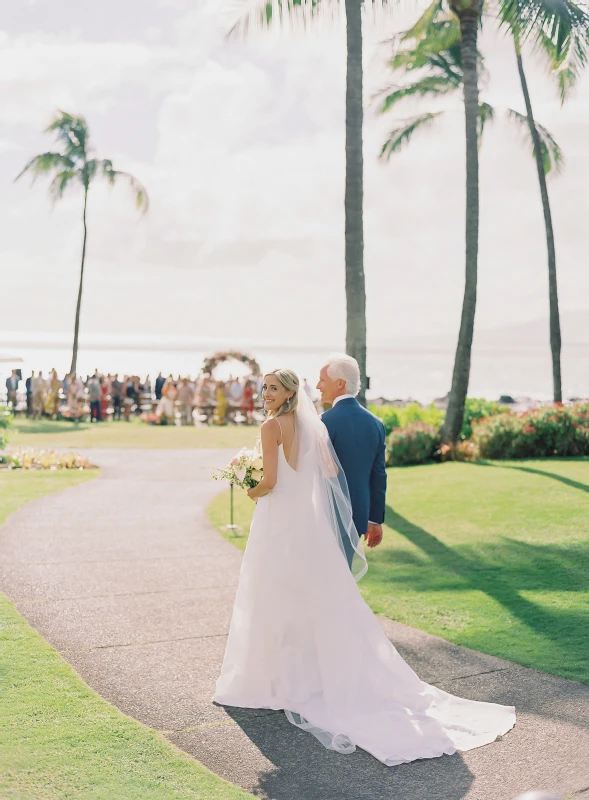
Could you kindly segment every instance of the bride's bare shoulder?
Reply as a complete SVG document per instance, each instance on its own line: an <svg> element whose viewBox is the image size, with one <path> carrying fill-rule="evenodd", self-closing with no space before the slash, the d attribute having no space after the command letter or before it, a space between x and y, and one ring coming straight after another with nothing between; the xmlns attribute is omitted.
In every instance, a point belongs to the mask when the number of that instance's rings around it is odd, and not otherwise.
<svg viewBox="0 0 589 800"><path fill-rule="evenodd" d="M261 437L268 440L275 437L278 438L280 434L280 426L277 420L273 418L269 418L262 423L261 428Z"/></svg>

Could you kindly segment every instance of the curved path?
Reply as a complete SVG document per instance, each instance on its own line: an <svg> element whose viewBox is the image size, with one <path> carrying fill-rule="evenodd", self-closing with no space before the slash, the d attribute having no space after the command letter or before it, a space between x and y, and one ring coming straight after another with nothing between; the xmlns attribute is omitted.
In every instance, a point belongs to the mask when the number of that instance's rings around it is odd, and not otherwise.
<svg viewBox="0 0 589 800"><path fill-rule="evenodd" d="M104 468L100 478L31 503L12 516L0 532L0 585L27 620L72 664L88 684L124 712L159 731L217 773L261 797L280 800L510 800L520 791L541 787L571 798L589 800L589 686L553 677L448 644L441 639L383 620L388 635L413 667L425 679L459 695L517 705L518 726L499 742L468 753L388 769L362 751L343 757L323 749L314 738L290 726L282 713L234 709L230 713L210 702L224 650L242 555L213 530L206 517L207 502L221 486L210 481L208 468L225 463L225 451L92 451L92 459Z"/></svg>

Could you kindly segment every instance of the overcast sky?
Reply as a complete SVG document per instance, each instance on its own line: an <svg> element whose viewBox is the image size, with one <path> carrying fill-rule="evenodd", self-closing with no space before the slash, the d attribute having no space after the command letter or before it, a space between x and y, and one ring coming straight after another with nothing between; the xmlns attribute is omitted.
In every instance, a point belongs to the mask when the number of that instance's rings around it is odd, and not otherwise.
<svg viewBox="0 0 589 800"><path fill-rule="evenodd" d="M51 137L42 133L56 108L86 116L97 152L146 183L152 201L149 215L139 219L127 190L96 186L90 195L88 260L82 323L83 333L158 334L313 343L342 341L345 320L343 236L345 45L342 24L306 36L261 34L245 42L224 39L228 19L219 14L220 0L21 0L17 3L0 0L0 281L2 300L0 330L67 332L72 328L81 244L81 193L72 191L52 211L45 181L11 183L29 157L54 147ZM445 121L386 164L377 160L379 147L394 118L378 119L369 98L390 80L384 65L387 49L378 43L418 15L405 10L366 35L365 224L369 338L374 345L421 335L456 335L463 290L464 143L460 96L448 103ZM486 135L481 154L481 235L478 328L498 327L547 316L547 280L544 232L535 167L524 139L500 118ZM556 90L539 62L526 58L537 119L551 130L567 156L564 173L549 182L555 222L561 303L564 310L589 310L588 230L589 208L589 78L585 76L570 102L561 110ZM508 41L489 33L481 40L490 76L482 96L495 105L524 111L513 54Z"/></svg>

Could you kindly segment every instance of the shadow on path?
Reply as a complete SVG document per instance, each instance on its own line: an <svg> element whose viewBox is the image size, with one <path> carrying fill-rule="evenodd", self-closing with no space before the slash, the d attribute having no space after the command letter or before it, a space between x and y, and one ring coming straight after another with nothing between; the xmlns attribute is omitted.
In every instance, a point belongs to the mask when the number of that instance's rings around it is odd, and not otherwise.
<svg viewBox="0 0 589 800"><path fill-rule="evenodd" d="M415 762L391 768L385 766L360 748L352 755L343 756L327 750L310 735L295 728L282 712L261 718L243 719L243 709L225 707L228 715L233 718L245 735L271 764L266 771L259 775L255 794L274 800L370 800L422 800L427 797L460 800L467 795L474 778L460 754Z"/></svg>

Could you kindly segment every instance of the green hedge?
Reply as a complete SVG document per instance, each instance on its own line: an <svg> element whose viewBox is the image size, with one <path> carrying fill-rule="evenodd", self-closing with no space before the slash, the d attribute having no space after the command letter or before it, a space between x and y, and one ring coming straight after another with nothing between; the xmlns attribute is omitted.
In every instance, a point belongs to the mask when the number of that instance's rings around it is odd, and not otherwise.
<svg viewBox="0 0 589 800"><path fill-rule="evenodd" d="M569 407L555 405L533 410L522 414L504 413L483 419L474 423L472 440L481 458L508 459L516 459L542 457L564 457L589 456L589 403L579 403Z"/></svg>
<svg viewBox="0 0 589 800"><path fill-rule="evenodd" d="M6 430L10 425L12 420L11 414L7 407L0 405L0 449L3 449L6 445L7 441Z"/></svg>
<svg viewBox="0 0 589 800"><path fill-rule="evenodd" d="M389 405L378 406L368 405L369 410L383 422L387 438L394 429L402 428L414 422L420 421L438 428L442 426L446 413L432 404L426 407L422 407L416 402L401 408ZM469 439L472 434L472 424L476 420L507 411L507 407L493 401L489 401L483 398L467 398L465 405L464 420L460 436L461 440Z"/></svg>
<svg viewBox="0 0 589 800"><path fill-rule="evenodd" d="M387 466L404 466L422 464L433 460L440 448L439 427L420 421L415 421L401 428L394 429L388 438L387 455Z"/></svg>

